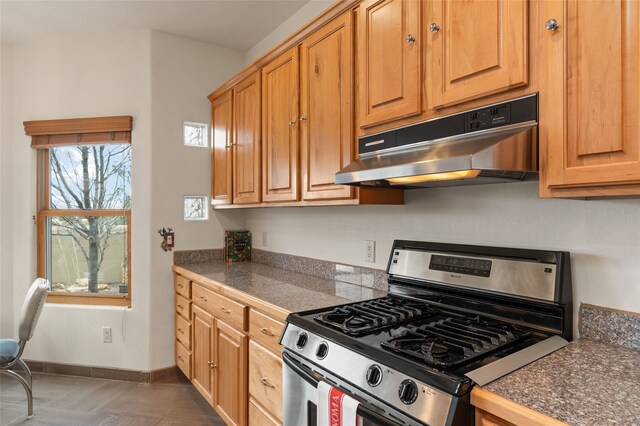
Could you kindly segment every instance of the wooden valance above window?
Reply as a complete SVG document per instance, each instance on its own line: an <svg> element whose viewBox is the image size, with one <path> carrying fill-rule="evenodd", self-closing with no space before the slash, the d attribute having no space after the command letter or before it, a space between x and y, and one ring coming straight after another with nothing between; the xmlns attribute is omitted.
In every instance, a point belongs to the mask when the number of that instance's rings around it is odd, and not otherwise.
<svg viewBox="0 0 640 426"><path fill-rule="evenodd" d="M32 136L31 148L44 149L57 146L114 143L131 143L132 116L116 116L112 117L78 118L74 119L24 121L25 134Z"/></svg>

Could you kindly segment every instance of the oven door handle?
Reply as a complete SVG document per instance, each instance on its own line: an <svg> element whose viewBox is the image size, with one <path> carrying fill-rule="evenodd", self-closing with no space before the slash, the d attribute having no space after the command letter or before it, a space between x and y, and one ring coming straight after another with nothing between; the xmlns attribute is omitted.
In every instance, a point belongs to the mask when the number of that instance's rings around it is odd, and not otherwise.
<svg viewBox="0 0 640 426"><path fill-rule="evenodd" d="M292 359L292 357L283 351L282 356L283 362L290 368L300 377L315 388L317 388L320 380L311 375L307 370ZM380 414L368 408L361 403L360 403L357 410L358 415L365 419L375 422L376 426L399 426L399 423L397 423L384 417Z"/></svg>

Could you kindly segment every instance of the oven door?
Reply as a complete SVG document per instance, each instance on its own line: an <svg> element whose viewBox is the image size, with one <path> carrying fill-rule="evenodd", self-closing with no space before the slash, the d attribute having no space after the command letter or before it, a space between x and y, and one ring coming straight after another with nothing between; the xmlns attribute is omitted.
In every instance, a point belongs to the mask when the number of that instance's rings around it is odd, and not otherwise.
<svg viewBox="0 0 640 426"><path fill-rule="evenodd" d="M285 350L282 355L283 361L283 386L284 392L283 411L283 426L317 426L317 388L319 381L323 379L320 375L297 361ZM403 423L396 422L381 410L371 406L355 395L356 399L360 402L357 413L358 426L397 426L415 423L403 419Z"/></svg>

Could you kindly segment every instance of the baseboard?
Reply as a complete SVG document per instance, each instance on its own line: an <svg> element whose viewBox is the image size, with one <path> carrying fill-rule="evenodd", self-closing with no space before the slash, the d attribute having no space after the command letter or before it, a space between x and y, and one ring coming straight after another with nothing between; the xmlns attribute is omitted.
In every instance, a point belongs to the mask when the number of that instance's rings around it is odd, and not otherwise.
<svg viewBox="0 0 640 426"><path fill-rule="evenodd" d="M148 371L140 371L121 369L54 363L26 360L26 362L32 372L39 372L43 373L87 377L143 383L153 383L168 380L181 378L183 374L177 366L173 366L165 368Z"/></svg>

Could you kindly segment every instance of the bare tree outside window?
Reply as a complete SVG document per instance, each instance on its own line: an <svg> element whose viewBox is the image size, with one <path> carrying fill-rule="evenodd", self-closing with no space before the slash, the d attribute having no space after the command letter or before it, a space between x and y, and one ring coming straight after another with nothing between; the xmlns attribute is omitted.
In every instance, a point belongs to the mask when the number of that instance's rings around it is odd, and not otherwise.
<svg viewBox="0 0 640 426"><path fill-rule="evenodd" d="M51 210L60 210L60 214L49 217L49 269L54 291L87 291L91 293L105 292L109 293L118 292L117 284L122 284L126 278L127 258L127 217L117 211L131 210L131 148L129 144L102 145L66 146L50 148L49 202ZM64 210L76 211L72 214L65 214ZM86 283L86 290L81 290Z"/></svg>

